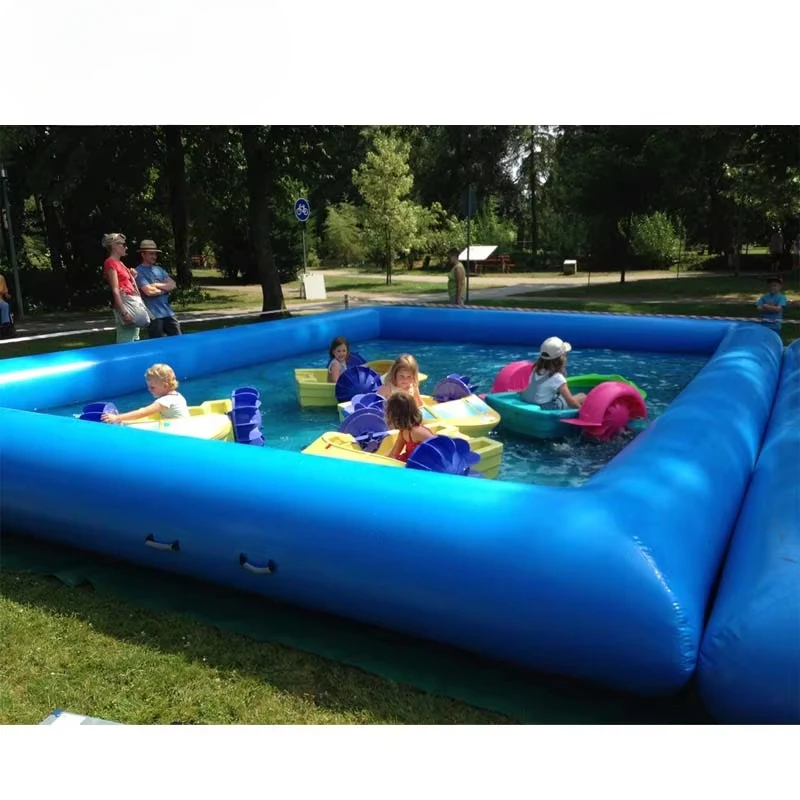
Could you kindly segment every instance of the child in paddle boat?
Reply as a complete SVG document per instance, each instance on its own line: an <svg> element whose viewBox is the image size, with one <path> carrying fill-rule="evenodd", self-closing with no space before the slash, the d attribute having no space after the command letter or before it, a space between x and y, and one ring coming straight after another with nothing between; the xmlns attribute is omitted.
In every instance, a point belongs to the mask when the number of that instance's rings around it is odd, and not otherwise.
<svg viewBox="0 0 800 800"><path fill-rule="evenodd" d="M187 401L177 390L179 383L172 368L165 364L154 364L145 373L146 384L155 401L149 405L136 410L120 414L103 414L101 421L111 423L119 423L133 421L158 414L164 419L185 419L190 417Z"/></svg>
<svg viewBox="0 0 800 800"><path fill-rule="evenodd" d="M388 398L385 409L385 417L388 429L398 431L397 438L389 456L405 463L419 444L435 436L433 432L423 425L421 413L413 397L405 391L398 390Z"/></svg>
<svg viewBox="0 0 800 800"><path fill-rule="evenodd" d="M407 392L413 399L418 407L422 406L423 402L418 389L419 379L419 366L414 356L410 354L401 354L393 363L387 374L383 378L383 384L376 392L381 396L388 399L396 392L400 391Z"/></svg>
<svg viewBox="0 0 800 800"><path fill-rule="evenodd" d="M347 362L350 356L350 347L348 341L345 337L335 337L331 343L329 350L330 362L329 360L327 382L336 383L341 375L347 368Z"/></svg>
<svg viewBox="0 0 800 800"><path fill-rule="evenodd" d="M549 337L541 345L539 356L535 364L528 387L520 395L520 399L528 403L539 405L543 410L564 410L572 408L579 409L587 396L583 393L572 394L567 386L566 375L567 354L572 350L571 345L557 337Z"/></svg>

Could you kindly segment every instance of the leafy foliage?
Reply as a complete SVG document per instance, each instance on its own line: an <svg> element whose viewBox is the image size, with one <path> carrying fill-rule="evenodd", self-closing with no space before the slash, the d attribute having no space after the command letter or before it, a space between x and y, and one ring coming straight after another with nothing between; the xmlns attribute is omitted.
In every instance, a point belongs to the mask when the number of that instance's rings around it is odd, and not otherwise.
<svg viewBox="0 0 800 800"><path fill-rule="evenodd" d="M309 198L313 216L305 225L308 266L317 266L324 239L325 256L339 265L376 261L385 267L389 281L396 259L442 258L447 249L466 245L464 198L468 184L475 187L477 214L472 221L472 240L535 256L540 264L568 257L591 257L594 268L649 266L670 263L681 233L674 220L685 220L687 245L721 256L748 242L766 242L772 226L780 226L788 244L800 231L800 138L792 126L524 126L181 126L7 126L0 128L0 157L8 171L12 222L26 308L81 308L100 301L101 234L121 230L132 244L128 264L135 265L135 243L153 237L164 251L162 262L187 288L191 283L191 257L210 258L228 278L261 284L265 309L282 308L281 282L292 279L303 261L302 231L291 210L298 194ZM0 269L10 269L7 230L0 232Z"/></svg>
<svg viewBox="0 0 800 800"><path fill-rule="evenodd" d="M361 166L353 171L353 182L364 201L363 226L368 249L379 256L386 270L387 284L391 282L392 266L397 254L412 250L420 227L418 206L407 199L414 182L408 164L410 145L393 136L378 134L374 137L372 147Z"/></svg>
<svg viewBox="0 0 800 800"><path fill-rule="evenodd" d="M651 214L634 216L619 223L620 234L628 238L633 253L640 259L643 264L652 267L668 267L679 259L684 247L685 231L681 223L673 220L665 213L658 211Z"/></svg>
<svg viewBox="0 0 800 800"><path fill-rule="evenodd" d="M357 209L352 203L342 202L328 207L324 227L324 231L327 255L332 262L344 266L349 266L363 262L366 252L359 223L359 213Z"/></svg>

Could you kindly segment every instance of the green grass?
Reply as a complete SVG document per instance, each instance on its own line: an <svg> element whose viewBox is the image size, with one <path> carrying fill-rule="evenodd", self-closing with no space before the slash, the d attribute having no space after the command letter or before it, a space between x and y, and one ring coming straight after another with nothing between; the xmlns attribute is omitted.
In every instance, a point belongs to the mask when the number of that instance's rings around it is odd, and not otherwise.
<svg viewBox="0 0 800 800"><path fill-rule="evenodd" d="M696 302L647 301L643 302L616 300L588 300L581 301L548 299L545 294L538 294L534 297L529 296L517 296L505 299L476 301L476 305L491 307L581 311L607 313L636 314L664 314L682 316L701 316L758 319L758 312L753 303L704 301ZM800 334L800 326L789 324L782 327L781 335L785 344L791 344ZM792 308L785 313L785 320L800 320L800 308Z"/></svg>
<svg viewBox="0 0 800 800"><path fill-rule="evenodd" d="M0 575L0 626L3 642L0 652L0 724L36 724L56 708L129 724L188 723L225 724L480 724L510 722L506 718L453 700L430 695L314 655L220 631L177 614L154 614L87 587L68 587L54 579L4 571Z"/></svg>
<svg viewBox="0 0 800 800"><path fill-rule="evenodd" d="M633 280L622 283L587 283L587 276L577 276L575 287L553 289L549 292L529 292L519 297L545 296L549 293L557 297L592 298L628 298L701 300L705 302L720 300L735 300L752 304L766 290L765 277L760 275L722 276L717 277L689 275L675 276L649 280ZM800 276L792 276L787 279L787 293L798 292Z"/></svg>
<svg viewBox="0 0 800 800"><path fill-rule="evenodd" d="M62 352L90 347L114 344L116 340L114 331L92 333L81 333L74 336L65 336L27 341L17 342L10 340L0 346L0 359L35 355L52 352ZM184 333L189 334L209 330L225 328L255 323L260 321L260 317L250 317L243 319L226 320L190 323L184 327ZM105 320L109 325L111 320Z"/></svg>
<svg viewBox="0 0 800 800"><path fill-rule="evenodd" d="M443 275L441 284L417 281L397 280L387 287L385 278L377 277L348 276L325 276L326 291L377 293L419 293L446 292L446 284ZM297 290L299 284L293 283L284 285L284 290L288 288Z"/></svg>

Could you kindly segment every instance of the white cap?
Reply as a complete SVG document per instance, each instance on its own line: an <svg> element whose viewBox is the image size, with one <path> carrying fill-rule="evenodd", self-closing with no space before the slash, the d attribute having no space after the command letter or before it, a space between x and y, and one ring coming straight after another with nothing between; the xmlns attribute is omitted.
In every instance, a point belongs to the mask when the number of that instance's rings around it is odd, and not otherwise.
<svg viewBox="0 0 800 800"><path fill-rule="evenodd" d="M547 360L554 360L570 352L572 348L570 343L564 341L558 337L548 337L542 344L540 350L540 356Z"/></svg>

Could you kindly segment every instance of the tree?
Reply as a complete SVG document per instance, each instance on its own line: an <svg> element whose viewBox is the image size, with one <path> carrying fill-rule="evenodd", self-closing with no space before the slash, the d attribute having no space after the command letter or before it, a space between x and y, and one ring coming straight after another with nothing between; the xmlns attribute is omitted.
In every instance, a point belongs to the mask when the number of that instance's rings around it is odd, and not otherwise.
<svg viewBox="0 0 800 800"><path fill-rule="evenodd" d="M350 203L343 202L328 206L324 227L325 241L329 256L345 266L362 261L365 255L364 251L363 236L359 226L358 211L355 206Z"/></svg>
<svg viewBox="0 0 800 800"><path fill-rule="evenodd" d="M243 148L247 164L248 213L250 241L262 289L262 311L286 310L280 280L276 269L270 236L272 211L268 194L275 181L274 162L270 155L270 149L262 126L241 126Z"/></svg>
<svg viewBox="0 0 800 800"><path fill-rule="evenodd" d="M180 126L164 126L166 150L166 174L169 188L171 219L175 249L174 261L178 286L185 289L191 287L192 277L188 238L189 232L189 222L187 201L185 160L183 138Z"/></svg>
<svg viewBox="0 0 800 800"><path fill-rule="evenodd" d="M380 133L374 136L372 148L359 168L353 171L353 181L364 201L364 228L367 239L374 251L380 255L386 270L386 283L391 285L392 267L396 254L412 248L419 226L419 219L415 205L407 199L413 185L413 180L408 163L410 145L393 136L387 136Z"/></svg>

